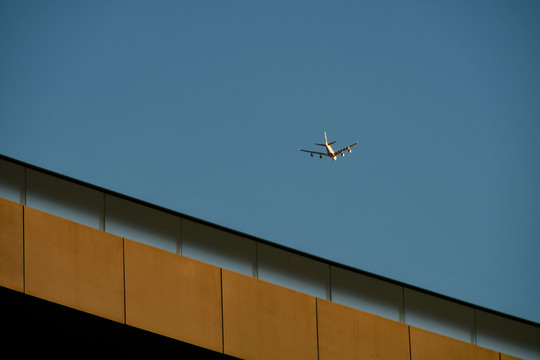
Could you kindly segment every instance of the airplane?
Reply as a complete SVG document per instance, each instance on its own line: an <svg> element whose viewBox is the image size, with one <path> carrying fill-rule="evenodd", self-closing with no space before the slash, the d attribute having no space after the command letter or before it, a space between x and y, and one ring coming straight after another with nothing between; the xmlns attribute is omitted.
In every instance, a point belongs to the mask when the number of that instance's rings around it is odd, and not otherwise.
<svg viewBox="0 0 540 360"><path fill-rule="evenodd" d="M315 145L324 146L326 147L326 153L319 152L315 151L300 149L298 150L301 151L310 153L311 157L315 154L319 155L320 159L323 159L323 155L329 157L335 161L337 160L337 155L342 154L340 155L345 156L345 150L346 150L350 153L352 152L351 148L359 143L357 141L353 144L341 149L337 151L334 151L331 146L331 145L335 143L337 141L335 141L328 143L326 132L324 132L325 140L325 144L320 144L316 143Z"/></svg>

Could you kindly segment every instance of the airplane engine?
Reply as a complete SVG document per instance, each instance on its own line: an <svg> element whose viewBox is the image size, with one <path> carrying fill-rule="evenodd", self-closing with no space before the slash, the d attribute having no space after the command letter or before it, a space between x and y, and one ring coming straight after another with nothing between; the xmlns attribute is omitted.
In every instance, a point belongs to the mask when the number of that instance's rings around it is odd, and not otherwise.
<svg viewBox="0 0 540 360"><path fill-rule="evenodd" d="M312 158L313 156L312 152L311 154L310 154Z"/></svg>
<svg viewBox="0 0 540 360"><path fill-rule="evenodd" d="M343 153L342 151L341 156L344 157L345 155L344 151Z"/></svg>
<svg viewBox="0 0 540 360"><path fill-rule="evenodd" d="M323 157L324 156L320 155L320 159L323 159Z"/></svg>
<svg viewBox="0 0 540 360"><path fill-rule="evenodd" d="M350 154L352 151L352 149L349 148L348 151Z"/></svg>

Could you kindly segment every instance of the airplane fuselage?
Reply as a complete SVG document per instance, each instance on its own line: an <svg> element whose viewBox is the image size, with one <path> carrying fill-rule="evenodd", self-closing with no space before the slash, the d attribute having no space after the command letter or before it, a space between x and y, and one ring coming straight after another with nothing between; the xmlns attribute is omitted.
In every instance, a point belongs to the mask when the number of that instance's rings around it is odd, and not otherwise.
<svg viewBox="0 0 540 360"><path fill-rule="evenodd" d="M335 153L330 145L326 144L325 146L326 146L327 153L329 157L331 157L335 162L337 159L337 155L336 157Z"/></svg>

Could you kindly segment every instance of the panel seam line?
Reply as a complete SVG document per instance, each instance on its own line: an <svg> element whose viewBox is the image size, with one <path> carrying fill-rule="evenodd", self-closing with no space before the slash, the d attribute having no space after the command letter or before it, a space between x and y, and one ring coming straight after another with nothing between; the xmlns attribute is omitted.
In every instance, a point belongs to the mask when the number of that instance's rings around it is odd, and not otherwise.
<svg viewBox="0 0 540 360"><path fill-rule="evenodd" d="M409 359L412 360L412 355L411 340L411 336L410 325L406 326L408 327L408 334L409 350Z"/></svg>
<svg viewBox="0 0 540 360"><path fill-rule="evenodd" d="M317 349L317 359L320 359L320 351L319 338L319 334L318 327L319 329L318 312L318 298L315 298L315 303L316 327L316 331Z"/></svg>
<svg viewBox="0 0 540 360"><path fill-rule="evenodd" d="M225 353L224 336L224 313L223 308L224 310L223 301L223 270L224 269L220 268L220 285L221 305L221 318L222 342L222 351L224 355Z"/></svg>
<svg viewBox="0 0 540 360"><path fill-rule="evenodd" d="M122 237L122 244L123 250L122 254L123 256L123 279L124 307L124 324L128 325L127 324L127 310L126 291L126 271L125 252L126 251L125 244L125 239L126 238Z"/></svg>

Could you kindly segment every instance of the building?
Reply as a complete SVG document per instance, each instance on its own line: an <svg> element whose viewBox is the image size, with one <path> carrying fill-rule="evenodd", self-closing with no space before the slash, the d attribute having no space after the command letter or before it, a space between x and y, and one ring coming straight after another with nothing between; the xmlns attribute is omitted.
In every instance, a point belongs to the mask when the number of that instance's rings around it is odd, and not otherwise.
<svg viewBox="0 0 540 360"><path fill-rule="evenodd" d="M150 204L5 157L0 157L0 290L5 348L68 356L83 354L145 355L151 356L265 359L459 359L540 359L540 325L338 264Z"/></svg>

